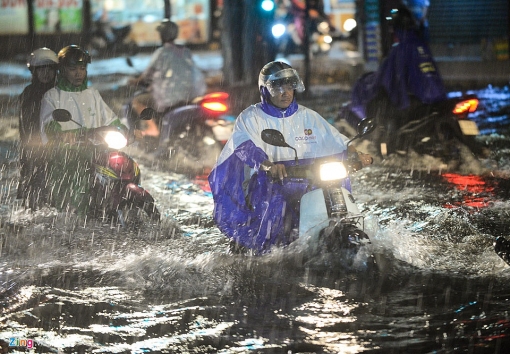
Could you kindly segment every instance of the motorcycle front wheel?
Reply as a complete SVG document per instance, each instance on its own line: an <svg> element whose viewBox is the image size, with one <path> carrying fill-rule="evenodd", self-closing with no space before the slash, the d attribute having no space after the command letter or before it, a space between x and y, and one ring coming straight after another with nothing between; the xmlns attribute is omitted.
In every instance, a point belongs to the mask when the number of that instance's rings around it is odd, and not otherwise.
<svg viewBox="0 0 510 354"><path fill-rule="evenodd" d="M319 237L325 253L331 254L335 260L335 264L343 268L358 271L367 271L372 272L377 268L375 258L371 251L371 243L367 234L352 224L337 223L333 223L321 231Z"/></svg>
<svg viewBox="0 0 510 354"><path fill-rule="evenodd" d="M125 203L120 206L117 211L117 221L121 226L129 229L133 228L146 227L159 224L161 218L160 213L153 201L149 203L144 203L143 207L130 203Z"/></svg>

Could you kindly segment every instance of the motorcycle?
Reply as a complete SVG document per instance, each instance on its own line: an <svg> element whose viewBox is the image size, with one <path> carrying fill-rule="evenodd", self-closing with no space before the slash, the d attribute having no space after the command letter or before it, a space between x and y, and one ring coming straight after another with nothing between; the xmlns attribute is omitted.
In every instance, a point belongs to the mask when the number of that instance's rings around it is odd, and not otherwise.
<svg viewBox="0 0 510 354"><path fill-rule="evenodd" d="M309 237L320 241L312 243L323 248L318 253L332 253L348 266L352 264L363 247L371 243L369 237L364 231L364 216L360 212L351 193L349 178L350 174L360 169L362 165L357 154L353 154L347 159L343 161L330 157L319 159L310 165L299 166L296 152L296 165L286 167L287 177L282 181L297 182L305 182L309 184L308 192L303 195L299 202L299 221L298 238ZM285 142L283 135L279 131L272 129L264 129L261 134L262 140L272 146L295 149ZM375 128L372 120L367 119L360 122L357 128L357 135L350 140L347 144L370 133ZM373 255L369 255L368 259L363 260L367 265L375 262Z"/></svg>
<svg viewBox="0 0 510 354"><path fill-rule="evenodd" d="M127 40L128 37L131 31L131 25L111 26L109 22L104 22L100 20L96 20L92 22L92 29L90 33L90 37L89 46L91 51L100 54L110 54L117 51L133 53L137 52L137 45L132 41Z"/></svg>
<svg viewBox="0 0 510 354"><path fill-rule="evenodd" d="M373 114L380 107L391 105L386 97L382 94L377 96L367 106L367 115L376 116L376 123L379 127L370 139L375 145L380 157L384 158L393 153L405 154L412 150L421 155L429 155L449 161L455 160L460 158L461 145L467 146L474 155L483 155L483 147L475 140L480 133L476 123L469 118L469 114L475 112L478 106L478 98L474 95L468 95L447 98L446 100L431 104L425 104L417 100L412 100L410 108L403 110L392 109L387 114ZM363 114L350 101L341 107L336 120L337 125L352 128L364 119Z"/></svg>
<svg viewBox="0 0 510 354"><path fill-rule="evenodd" d="M88 213L95 217L99 217L109 220L116 220L124 227L131 225L135 225L145 218L144 214L153 222L159 222L160 214L150 193L140 186L141 176L139 165L129 156L120 150L127 145L128 139L115 126L105 126L85 131L78 143L84 144L85 148L91 147L95 148L91 172L89 179L90 186L89 207ZM70 112L64 109L55 109L52 115L54 120L58 122L66 122L71 121L81 126L78 122L73 120ZM140 119L150 119L150 111L142 112Z"/></svg>
<svg viewBox="0 0 510 354"><path fill-rule="evenodd" d="M158 162L163 167L172 171L193 176L200 174L207 174L214 165L219 154L232 132L235 118L229 115L230 106L229 101L229 94L225 92L212 92L195 98L190 102L172 106L161 112L151 111L160 135L155 137L145 136L143 142L143 150L158 158ZM133 118L131 99L123 106L124 116L127 118L125 124L131 128L136 128L144 131L145 127L137 125ZM134 93L133 97L146 91L147 87L143 87L142 89ZM127 64L133 68L133 62L127 57Z"/></svg>

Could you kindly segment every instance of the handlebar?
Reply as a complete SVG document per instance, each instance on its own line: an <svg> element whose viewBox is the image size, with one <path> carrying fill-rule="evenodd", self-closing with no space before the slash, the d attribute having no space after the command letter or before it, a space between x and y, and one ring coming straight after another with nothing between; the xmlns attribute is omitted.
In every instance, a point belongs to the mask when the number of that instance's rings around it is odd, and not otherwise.
<svg viewBox="0 0 510 354"><path fill-rule="evenodd" d="M108 146L115 149L120 149L128 144L128 134L119 127L115 126L104 126L102 127L94 128L90 128L80 129L80 131L76 133L74 143L82 144L95 145L103 145ZM113 143L107 140L108 135L106 134L109 132L117 132L121 134L126 140L120 143L120 145L113 144L116 146L112 146Z"/></svg>
<svg viewBox="0 0 510 354"><path fill-rule="evenodd" d="M342 162L346 169L348 175L361 169L362 168L362 164L356 152L353 154L348 154L350 155L347 160L343 160L328 158L323 158L319 159L311 164L307 165L296 165L284 166L287 174L287 179L297 179L320 180L320 174L319 170L321 165L327 162ZM277 177L273 180L280 180Z"/></svg>

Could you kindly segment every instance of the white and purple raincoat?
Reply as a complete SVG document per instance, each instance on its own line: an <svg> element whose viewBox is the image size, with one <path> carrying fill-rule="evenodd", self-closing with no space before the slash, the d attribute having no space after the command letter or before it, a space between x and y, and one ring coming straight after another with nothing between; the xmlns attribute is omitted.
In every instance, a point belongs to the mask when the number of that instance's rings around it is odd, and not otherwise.
<svg viewBox="0 0 510 354"><path fill-rule="evenodd" d="M269 104L263 97L262 102L248 107L237 118L233 133L219 157L216 165L208 177L214 199L214 219L220 230L239 245L262 252L267 251L274 244L287 244L292 241L284 231L297 227L299 220L298 201L306 191L307 183L273 182L271 175L260 168L263 161L268 160L274 163L281 163L288 166L295 164L295 152L290 148L270 146L261 140L261 131L269 128L278 130L284 135L286 142L297 150L300 165L310 164L317 158L331 156L346 158L346 138L316 112L297 104L295 99L287 109L281 110Z"/></svg>

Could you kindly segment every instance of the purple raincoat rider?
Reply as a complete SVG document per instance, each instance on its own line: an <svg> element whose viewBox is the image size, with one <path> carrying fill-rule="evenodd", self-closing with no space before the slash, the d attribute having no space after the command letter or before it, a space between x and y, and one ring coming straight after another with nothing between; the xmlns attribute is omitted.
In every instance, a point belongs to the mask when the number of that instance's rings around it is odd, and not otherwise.
<svg viewBox="0 0 510 354"><path fill-rule="evenodd" d="M385 97L397 111L409 108L413 99L425 104L435 103L446 99L446 90L429 48L425 41L421 38L414 19L410 11L405 7L401 7L392 11L391 24L396 42L387 57L381 64L377 71L366 75L355 84L352 94L352 110L363 119L367 116L367 105L376 98Z"/></svg>
<svg viewBox="0 0 510 354"><path fill-rule="evenodd" d="M296 70L286 63L275 61L264 65L259 76L259 88L261 95L261 102L247 108L237 118L233 133L219 157L216 165L208 177L215 203L214 219L220 230L237 245L260 252L268 251L272 245L286 245L293 241L293 229L297 229L299 218L299 200L306 191L307 183L275 182L286 177L286 166L295 165L295 155L292 149L271 146L263 142L261 138L262 129L272 128L282 132L287 142L297 150L300 165L310 164L318 157L333 156L345 157L346 153L346 138L316 112L298 104L295 98L295 92L302 92L305 88ZM372 162L370 155L360 154L364 166Z"/></svg>

